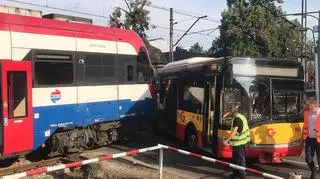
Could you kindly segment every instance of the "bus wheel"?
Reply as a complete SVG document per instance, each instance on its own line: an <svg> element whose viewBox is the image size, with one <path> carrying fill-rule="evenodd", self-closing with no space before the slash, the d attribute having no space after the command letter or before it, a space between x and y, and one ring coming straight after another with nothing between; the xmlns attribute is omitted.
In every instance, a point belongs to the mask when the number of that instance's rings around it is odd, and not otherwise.
<svg viewBox="0 0 320 179"><path fill-rule="evenodd" d="M191 128L193 127L188 127L186 133L186 137L185 139L187 147L189 150L193 150L196 149L197 145L197 137L195 129Z"/></svg>

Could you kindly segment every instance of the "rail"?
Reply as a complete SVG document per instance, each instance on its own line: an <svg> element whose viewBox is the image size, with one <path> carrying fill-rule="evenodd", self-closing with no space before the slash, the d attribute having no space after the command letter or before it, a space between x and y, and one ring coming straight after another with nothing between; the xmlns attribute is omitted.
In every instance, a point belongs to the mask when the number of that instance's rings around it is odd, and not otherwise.
<svg viewBox="0 0 320 179"><path fill-rule="evenodd" d="M149 151L159 150L159 175L160 179L164 178L163 177L163 154L164 156L163 149L172 151L199 159L201 159L212 163L216 163L220 165L239 170L245 171L251 174L262 177L273 179L283 179L283 177L276 176L268 173L261 172L257 170L236 165L223 161L208 157L176 148L169 146L159 144L155 146L134 150L129 151L116 154L108 155L102 157L85 160L74 162L67 164L62 164L54 166L46 167L41 168L30 171L18 173L10 175L4 176L3 179L11 179L15 178L28 177L44 173L60 170L67 168L71 168L78 167L92 163L97 163L95 162L110 160L118 158L137 154L142 153Z"/></svg>
<svg viewBox="0 0 320 179"><path fill-rule="evenodd" d="M30 170L41 167L52 165L57 163L60 159L61 158L51 158L53 159L44 160L31 163L23 165L22 165L0 169L0 177L16 173L25 171Z"/></svg>

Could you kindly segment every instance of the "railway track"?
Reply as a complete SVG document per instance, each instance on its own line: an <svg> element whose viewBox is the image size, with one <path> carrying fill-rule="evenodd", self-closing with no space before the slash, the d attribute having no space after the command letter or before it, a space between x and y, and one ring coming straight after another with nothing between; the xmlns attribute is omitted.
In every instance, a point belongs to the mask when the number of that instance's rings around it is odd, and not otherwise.
<svg viewBox="0 0 320 179"><path fill-rule="evenodd" d="M43 160L27 164L20 165L16 166L13 166L5 168L0 169L0 177L4 176L21 172L27 171L38 168L52 165L57 163L62 159L59 157L57 158L53 158L45 160Z"/></svg>

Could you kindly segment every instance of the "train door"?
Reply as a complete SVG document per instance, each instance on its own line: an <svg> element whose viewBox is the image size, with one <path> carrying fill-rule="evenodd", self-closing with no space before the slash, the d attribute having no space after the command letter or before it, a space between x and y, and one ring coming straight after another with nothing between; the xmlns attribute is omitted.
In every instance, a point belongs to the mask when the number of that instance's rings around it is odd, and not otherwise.
<svg viewBox="0 0 320 179"><path fill-rule="evenodd" d="M3 149L3 154L9 154L31 150L33 145L33 125L32 102L32 83L31 66L31 62L25 61L1 61L1 85L2 111L3 135L2 141Z"/></svg>

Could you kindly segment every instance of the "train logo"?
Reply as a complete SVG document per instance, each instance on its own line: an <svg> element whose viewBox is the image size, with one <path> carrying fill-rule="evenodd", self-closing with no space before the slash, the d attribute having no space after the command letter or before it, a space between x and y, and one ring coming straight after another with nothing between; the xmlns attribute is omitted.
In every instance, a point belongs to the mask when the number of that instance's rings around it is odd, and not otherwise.
<svg viewBox="0 0 320 179"><path fill-rule="evenodd" d="M51 93L50 98L51 96L51 100L54 104L55 103L61 99L61 92L60 91L56 89L55 91Z"/></svg>

